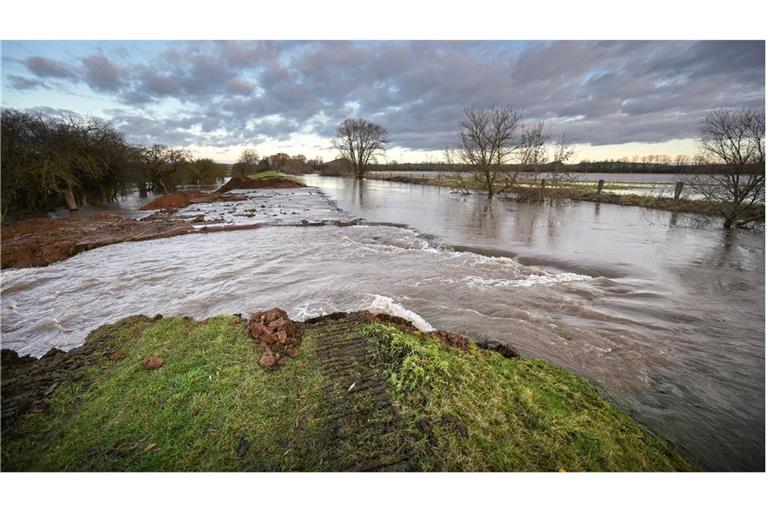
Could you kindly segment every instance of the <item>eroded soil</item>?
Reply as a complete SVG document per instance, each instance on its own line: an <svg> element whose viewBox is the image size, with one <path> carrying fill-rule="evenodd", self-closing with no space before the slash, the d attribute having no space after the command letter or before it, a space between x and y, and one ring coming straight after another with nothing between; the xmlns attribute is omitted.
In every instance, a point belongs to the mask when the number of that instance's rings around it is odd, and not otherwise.
<svg viewBox="0 0 768 512"><path fill-rule="evenodd" d="M193 231L192 225L187 222L172 218L169 214L157 215L138 220L119 214L104 213L82 218L54 219L30 219L2 227L1 268L19 268L44 266L70 257L87 250L111 244L128 241L148 240L185 234Z"/></svg>

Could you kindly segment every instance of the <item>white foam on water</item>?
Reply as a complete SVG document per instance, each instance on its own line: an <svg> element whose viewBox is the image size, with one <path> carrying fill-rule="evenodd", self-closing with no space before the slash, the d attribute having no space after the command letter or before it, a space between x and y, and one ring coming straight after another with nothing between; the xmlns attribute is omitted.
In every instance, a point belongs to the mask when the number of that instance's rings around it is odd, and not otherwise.
<svg viewBox="0 0 768 512"><path fill-rule="evenodd" d="M386 314L404 319L409 321L418 329L423 332L430 332L436 330L433 326L418 314L406 308L389 297L381 295L374 294L371 304L364 308L375 314Z"/></svg>
<svg viewBox="0 0 768 512"><path fill-rule="evenodd" d="M519 279L485 278L478 276L466 276L465 281L470 286L488 286L500 288L507 287L522 287L526 288L541 285L551 285L572 282L583 281L593 279L589 276L572 273L563 273L557 274L545 273L541 275L534 274L528 275Z"/></svg>

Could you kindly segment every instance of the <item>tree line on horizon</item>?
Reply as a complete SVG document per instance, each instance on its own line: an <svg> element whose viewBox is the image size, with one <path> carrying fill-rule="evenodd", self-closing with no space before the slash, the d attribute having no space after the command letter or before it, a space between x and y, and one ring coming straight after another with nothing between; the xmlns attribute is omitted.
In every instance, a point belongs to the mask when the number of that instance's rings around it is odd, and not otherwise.
<svg viewBox="0 0 768 512"><path fill-rule="evenodd" d="M389 140L386 128L364 119L346 119L338 127L333 142L344 172L362 180L374 166L379 170L426 167L432 170L447 170L454 173L460 187L484 190L489 197L514 188L521 173L550 172L552 181L567 180L568 171L710 173L712 178L692 181L708 199L729 204L723 215L728 226L738 223L744 204L751 206L764 200L764 113L750 110L736 111L720 110L710 113L700 128L700 152L696 157L655 155L597 162L568 163L574 156L573 145L563 136L555 137L545 131L544 122L527 120L510 106L497 105L485 108L466 107L457 132L457 143L444 151L445 162L424 164L378 164ZM275 154L261 158L254 149L245 149L235 165L220 164L208 158L193 158L188 150L161 145L145 147L128 143L124 135L109 124L78 118L58 120L13 109L2 109L1 125L2 203L0 210L4 218L9 213L49 211L64 206L74 210L84 203L97 205L115 201L136 189L141 195L172 192L181 185L212 184L228 175L242 178L259 171L274 170L297 173L328 169L321 159L308 160L302 155Z"/></svg>
<svg viewBox="0 0 768 512"><path fill-rule="evenodd" d="M130 144L122 133L107 123L78 118L58 120L13 109L3 109L0 125L0 159L2 163L2 216L12 213L48 211L65 206L74 211L85 203L99 205L115 201L132 190L138 190L141 195L173 192L178 186L211 184L224 177L229 171L229 165L217 163L208 158L193 158L188 150L160 145L146 147Z"/></svg>

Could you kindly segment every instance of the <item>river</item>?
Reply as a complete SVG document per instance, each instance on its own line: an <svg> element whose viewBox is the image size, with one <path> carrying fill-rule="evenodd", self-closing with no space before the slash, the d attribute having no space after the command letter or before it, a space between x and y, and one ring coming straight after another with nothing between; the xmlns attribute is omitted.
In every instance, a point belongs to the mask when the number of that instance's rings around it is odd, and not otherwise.
<svg viewBox="0 0 768 512"><path fill-rule="evenodd" d="M678 446L703 468L718 470L764 470L764 232L742 231L725 236L715 222L701 222L687 216L616 205L579 202L532 204L460 194L430 186L309 176L304 178L313 188L253 192L251 202L192 206L178 214L230 223L252 222L272 222L272 227L113 245L93 250L44 268L2 271L3 346L39 356L53 346L71 348L82 343L86 333L101 324L131 314L186 314L197 318L280 306L300 320L331 311L366 308L408 316L424 329L439 328L514 344L526 357L541 357L591 379L637 419ZM290 227L280 223L357 218L365 222L356 226Z"/></svg>

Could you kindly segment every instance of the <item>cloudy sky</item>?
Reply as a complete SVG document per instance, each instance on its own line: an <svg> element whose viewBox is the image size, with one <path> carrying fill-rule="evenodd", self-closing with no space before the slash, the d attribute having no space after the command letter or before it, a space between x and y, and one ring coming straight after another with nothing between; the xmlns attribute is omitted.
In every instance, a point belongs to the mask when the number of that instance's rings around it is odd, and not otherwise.
<svg viewBox="0 0 768 512"><path fill-rule="evenodd" d="M510 104L532 119L543 120L551 134L564 134L577 144L577 159L595 159L661 153L672 155L694 152L697 127L708 110L721 107L764 108L765 48L763 41L576 42L404 42L284 42L66 41L3 41L2 46L2 104L6 107L34 110L55 116L75 113L109 120L135 143L186 146L198 155L230 163L244 147L256 147L262 155L279 151L334 158L330 140L339 122L348 117L362 117L383 125L391 136L386 158L408 161L438 160L444 148L453 144L464 105Z"/></svg>

